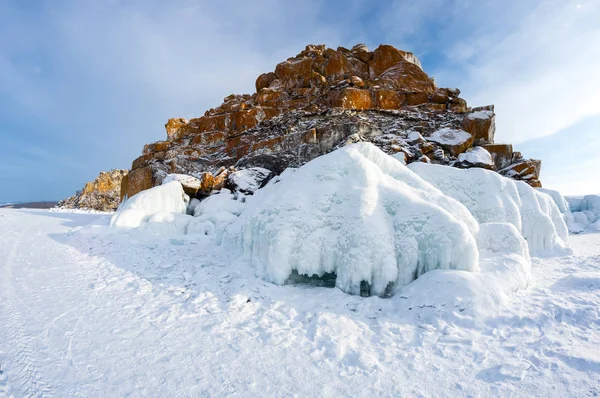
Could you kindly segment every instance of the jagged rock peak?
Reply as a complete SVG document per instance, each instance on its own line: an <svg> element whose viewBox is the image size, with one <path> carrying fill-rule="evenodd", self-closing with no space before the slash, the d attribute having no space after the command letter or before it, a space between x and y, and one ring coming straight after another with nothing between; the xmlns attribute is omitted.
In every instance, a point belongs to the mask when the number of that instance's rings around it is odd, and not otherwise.
<svg viewBox="0 0 600 398"><path fill-rule="evenodd" d="M418 161L470 167L484 163L458 160L458 156L476 146L485 146L485 151L478 151L473 154L489 154L491 161L486 157L486 167L495 168L508 176L526 181L532 185L539 185L539 166L511 168L517 162L532 162L516 159L510 145L494 144L495 116L493 105L471 109L460 95L460 89L438 88L432 78L425 73L416 55L387 45L381 45L371 52L365 44L358 44L349 49L342 47L336 49L310 44L297 55L277 64L273 71L261 74L256 80L256 92L252 94L228 95L220 106L206 111L203 116L189 120L181 118L170 119L165 126L167 140L146 145L141 156L133 161L131 172L123 182L122 197L129 196L158 184L169 174L188 174L207 182L202 192L219 187L221 183L207 184L218 176L225 177L231 168L262 167L277 173L290 166L297 167L348 142L371 141L390 154L402 152L407 162ZM410 141L417 133L422 139Z"/></svg>

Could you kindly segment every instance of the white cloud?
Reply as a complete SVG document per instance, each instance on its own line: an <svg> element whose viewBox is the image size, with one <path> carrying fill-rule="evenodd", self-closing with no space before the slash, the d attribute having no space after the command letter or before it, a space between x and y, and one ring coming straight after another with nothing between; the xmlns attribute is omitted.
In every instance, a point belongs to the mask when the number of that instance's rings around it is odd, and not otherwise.
<svg viewBox="0 0 600 398"><path fill-rule="evenodd" d="M600 88L600 23L600 5L598 1L586 1L580 8L573 1L541 1L537 7L520 20L513 31L505 32L503 37L498 37L497 31L478 37L469 51L465 50L469 43L457 43L452 50L463 56L462 63L466 67L460 86L470 104L475 105L495 103L497 113L497 139L515 143L553 134L576 123L580 120L600 113L600 101L598 95ZM455 79L457 74L450 73Z"/></svg>

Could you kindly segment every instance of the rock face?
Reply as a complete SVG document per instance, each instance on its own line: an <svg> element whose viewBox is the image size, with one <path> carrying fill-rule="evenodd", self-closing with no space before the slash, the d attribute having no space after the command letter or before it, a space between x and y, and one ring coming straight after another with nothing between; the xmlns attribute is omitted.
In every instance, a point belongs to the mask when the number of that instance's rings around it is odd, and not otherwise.
<svg viewBox="0 0 600 398"><path fill-rule="evenodd" d="M336 50L320 45L310 45L299 54L277 65L274 71L260 75L256 81L256 94L229 95L219 107L206 111L204 116L188 120L181 118L170 119L166 125L167 140L146 145L141 156L134 160L129 176L123 180L122 197L128 196L161 183L168 174L189 174L203 181L203 186L196 191L199 196L218 188L231 171L259 166L278 174L288 167L296 167L347 143L369 140L390 154L403 152L408 163L418 161L469 167L474 165L464 161L457 164L457 156L475 146L484 146L491 155L496 169L510 177L523 180L535 186L539 184L539 161L526 161L512 151L512 145L493 144L495 129L493 105L471 109L460 96L460 90L436 87L434 80L427 75L414 55L387 45L381 45L371 53L365 45L356 45L351 50L341 47ZM517 165L524 162L538 165L524 171Z"/></svg>
<svg viewBox="0 0 600 398"><path fill-rule="evenodd" d="M57 207L69 209L83 209L105 211L112 211L116 210L121 200L120 193L122 184L122 180L128 178L128 170L123 170L115 169L108 172L101 172L97 178L93 181L85 184L84 188L73 196L58 202Z"/></svg>

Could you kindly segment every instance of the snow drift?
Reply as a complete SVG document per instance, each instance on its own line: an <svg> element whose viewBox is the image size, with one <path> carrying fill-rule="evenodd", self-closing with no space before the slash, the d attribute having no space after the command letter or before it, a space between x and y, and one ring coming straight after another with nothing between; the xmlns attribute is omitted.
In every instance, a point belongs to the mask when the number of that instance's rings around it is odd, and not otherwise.
<svg viewBox="0 0 600 398"><path fill-rule="evenodd" d="M537 191L525 183L508 179L494 172L477 168L469 169L460 169L444 166L421 163L412 163L408 167L414 172L449 196L457 200L467 207L479 223L500 222L512 223L527 241L530 253L539 255L568 253L567 242L568 231L560 211L550 196Z"/></svg>
<svg viewBox="0 0 600 398"><path fill-rule="evenodd" d="M343 148L313 160L277 183L269 184L247 200L247 209L241 217L241 238L244 258L252 263L264 278L278 284L283 284L295 270L300 274L321 276L326 273L337 274L336 286L346 292L357 294L363 281L369 284L372 294L384 295L393 284L407 284L426 272L437 269L479 270L477 241L478 223L462 204L447 196L412 172L407 167L369 143L358 143Z"/></svg>
<svg viewBox="0 0 600 398"><path fill-rule="evenodd" d="M600 195L588 195L584 196L571 196L565 198L569 207L570 213L565 214L566 221L569 227L569 231L573 233L579 233L587 231L600 231Z"/></svg>
<svg viewBox="0 0 600 398"><path fill-rule="evenodd" d="M121 204L117 212L111 219L110 225L122 228L134 228L138 227L144 222L149 220L151 216L157 213L174 213L186 215L187 206L190 198L184 193L182 185L177 181L173 181L168 183L143 191L131 197ZM158 222L165 222L169 220L174 221L174 218L159 217L153 221Z"/></svg>

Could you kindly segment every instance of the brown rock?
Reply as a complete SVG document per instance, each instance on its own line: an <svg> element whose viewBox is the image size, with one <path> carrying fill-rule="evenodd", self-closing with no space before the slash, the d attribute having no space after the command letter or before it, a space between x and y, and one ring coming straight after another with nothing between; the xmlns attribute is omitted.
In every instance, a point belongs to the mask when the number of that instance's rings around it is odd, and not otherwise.
<svg viewBox="0 0 600 398"><path fill-rule="evenodd" d="M447 128L443 128L424 138L428 141L436 143L451 154L452 156L456 156L459 154L464 152L473 145L474 137L470 134L462 130Z"/></svg>
<svg viewBox="0 0 600 398"><path fill-rule="evenodd" d="M331 106L345 109L364 110L373 108L373 103L370 91L356 88L346 88L332 93L330 100Z"/></svg>
<svg viewBox="0 0 600 398"><path fill-rule="evenodd" d="M168 140L171 141L177 139L179 130L189 122L186 119L182 118L170 118L165 125Z"/></svg>
<svg viewBox="0 0 600 398"><path fill-rule="evenodd" d="M407 105L411 106L423 104L428 103L429 98L428 93L424 92L412 92L414 93L410 93L406 94L406 101Z"/></svg>
<svg viewBox="0 0 600 398"><path fill-rule="evenodd" d="M142 191L153 187L155 182L153 174L152 166L146 166L135 170L133 170L128 174L128 178L122 181L122 186L121 191L127 194L128 199L129 198Z"/></svg>
<svg viewBox="0 0 600 398"><path fill-rule="evenodd" d="M270 84L276 79L276 75L272 72L268 72L268 73L261 74L257 79L255 84L257 93L261 91L261 89L269 87Z"/></svg>
<svg viewBox="0 0 600 398"><path fill-rule="evenodd" d="M375 103L376 103L378 108L383 109L390 110L395 109L399 109L403 106L406 99L406 95L398 92L394 90L382 90L384 89L373 92L376 99Z"/></svg>
<svg viewBox="0 0 600 398"><path fill-rule="evenodd" d="M435 90L435 85L432 79L415 64L405 61L400 61L389 68L378 77L378 84L383 88L399 90L409 92L421 92L430 93Z"/></svg>
<svg viewBox="0 0 600 398"><path fill-rule="evenodd" d="M450 110L457 113L464 113L468 112L468 108L467 103L464 99L456 97L451 99L448 108Z"/></svg>
<svg viewBox="0 0 600 398"><path fill-rule="evenodd" d="M462 125L463 128L475 137L476 142L483 144L484 143L490 143L494 141L495 129L495 116L493 112L488 110L480 110L478 111L469 113L463 120Z"/></svg>
<svg viewBox="0 0 600 398"><path fill-rule="evenodd" d="M356 87L361 88L365 87L365 83L360 77L356 76L352 76L351 79L351 83Z"/></svg>
<svg viewBox="0 0 600 398"><path fill-rule="evenodd" d="M197 194L200 195L208 195L212 192L214 184L215 184L215 178L212 173L208 172L205 172L201 177L200 187L198 190Z"/></svg>
<svg viewBox="0 0 600 398"><path fill-rule="evenodd" d="M514 163L506 167L499 171L499 173L507 177L519 180L539 180L539 176L541 168L541 160L531 159L524 159L517 163Z"/></svg>
<svg viewBox="0 0 600 398"><path fill-rule="evenodd" d="M446 104L449 100L449 94L447 89L443 88L438 88L431 96L431 102L437 104Z"/></svg>
<svg viewBox="0 0 600 398"><path fill-rule="evenodd" d="M506 167L511 164L512 158L513 148L511 144L486 144L482 146L491 153L491 155L495 165L498 170Z"/></svg>
<svg viewBox="0 0 600 398"><path fill-rule="evenodd" d="M399 50L389 45L380 45L373 53L373 57L369 65L369 70L372 78L377 77L393 66L401 62L409 62L421 69L420 61L411 53Z"/></svg>

